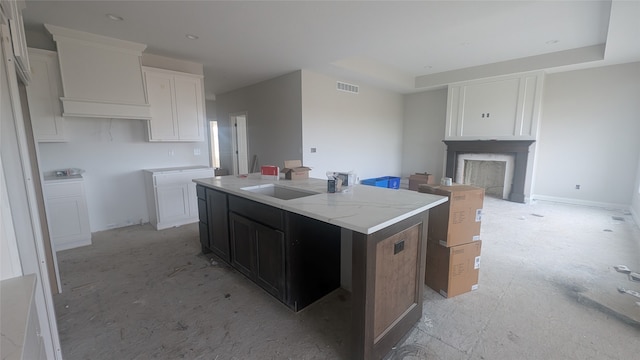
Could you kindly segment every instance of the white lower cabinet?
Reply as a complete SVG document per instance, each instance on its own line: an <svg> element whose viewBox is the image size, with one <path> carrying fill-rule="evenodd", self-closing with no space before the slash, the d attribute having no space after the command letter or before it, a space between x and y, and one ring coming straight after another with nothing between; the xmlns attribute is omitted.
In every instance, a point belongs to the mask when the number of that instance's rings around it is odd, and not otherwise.
<svg viewBox="0 0 640 360"><path fill-rule="evenodd" d="M62 178L50 177L45 177L44 187L45 199L45 206L51 239L56 251L64 250L91 244L91 235L86 196L84 188L84 180L80 175L76 175Z"/></svg>
<svg viewBox="0 0 640 360"><path fill-rule="evenodd" d="M206 178L215 176L212 168L202 167L187 167L183 168L149 169L144 171L149 217L150 223L158 230L164 229L191 223L198 222L198 208L196 190L196 184L191 180L199 178Z"/></svg>

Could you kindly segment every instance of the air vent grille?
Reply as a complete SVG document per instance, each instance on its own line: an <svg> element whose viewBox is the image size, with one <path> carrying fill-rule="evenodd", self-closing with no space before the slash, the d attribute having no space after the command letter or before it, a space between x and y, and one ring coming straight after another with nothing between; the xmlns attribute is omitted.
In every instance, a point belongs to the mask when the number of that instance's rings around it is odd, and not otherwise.
<svg viewBox="0 0 640 360"><path fill-rule="evenodd" d="M359 87L356 85L346 83L338 81L337 84L337 90L355 94L359 94Z"/></svg>

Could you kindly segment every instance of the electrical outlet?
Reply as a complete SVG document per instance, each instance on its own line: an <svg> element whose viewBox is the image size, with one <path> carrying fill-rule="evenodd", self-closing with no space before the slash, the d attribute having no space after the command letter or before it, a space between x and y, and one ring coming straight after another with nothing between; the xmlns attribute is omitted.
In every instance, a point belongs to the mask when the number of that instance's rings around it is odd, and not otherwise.
<svg viewBox="0 0 640 360"><path fill-rule="evenodd" d="M578 190L581 188L581 185L577 184L576 186L575 184L575 189Z"/></svg>
<svg viewBox="0 0 640 360"><path fill-rule="evenodd" d="M173 149L169 149L171 150L168 150L168 156L172 157L176 154L175 153Z"/></svg>
<svg viewBox="0 0 640 360"><path fill-rule="evenodd" d="M201 149L199 148L194 148L193 152L194 154L194 156L198 156L201 155Z"/></svg>
<svg viewBox="0 0 640 360"><path fill-rule="evenodd" d="M310 149L311 154L312 153L316 153L317 149L318 148L313 147L311 148Z"/></svg>

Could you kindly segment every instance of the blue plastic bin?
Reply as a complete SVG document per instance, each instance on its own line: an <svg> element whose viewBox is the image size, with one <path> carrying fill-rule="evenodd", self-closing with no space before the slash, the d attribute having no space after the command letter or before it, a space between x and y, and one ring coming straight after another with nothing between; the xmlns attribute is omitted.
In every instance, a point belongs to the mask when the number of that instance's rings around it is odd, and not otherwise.
<svg viewBox="0 0 640 360"><path fill-rule="evenodd" d="M384 177L374 178L361 180L361 184L379 187L390 188L395 189L399 189L401 177L385 176Z"/></svg>
<svg viewBox="0 0 640 360"><path fill-rule="evenodd" d="M400 185L400 182L401 178L399 177L387 176L383 178L386 178L388 181L388 188L397 189L399 189Z"/></svg>
<svg viewBox="0 0 640 360"><path fill-rule="evenodd" d="M388 186L388 179L381 177L382 178L378 178L364 179L360 181L361 184L379 187L382 187L387 188Z"/></svg>

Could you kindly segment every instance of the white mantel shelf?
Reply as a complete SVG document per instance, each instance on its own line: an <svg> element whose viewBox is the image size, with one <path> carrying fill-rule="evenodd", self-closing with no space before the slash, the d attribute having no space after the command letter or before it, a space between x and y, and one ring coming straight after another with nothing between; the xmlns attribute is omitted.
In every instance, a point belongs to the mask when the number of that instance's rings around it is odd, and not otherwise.
<svg viewBox="0 0 640 360"><path fill-rule="evenodd" d="M251 174L247 177L227 176L192 180L196 183L211 188L315 219L344 228L365 234L371 234L448 201L445 197L401 189L391 189L362 185L355 185L347 188L343 193L327 193L327 180L313 178L302 180L262 180L259 174ZM318 194L295 199L283 200L245 190L241 188L264 184L273 184L317 193Z"/></svg>

